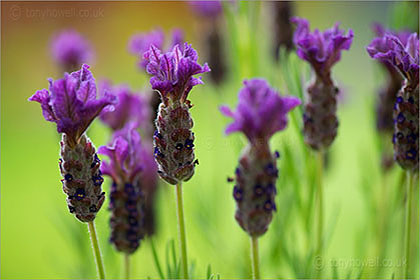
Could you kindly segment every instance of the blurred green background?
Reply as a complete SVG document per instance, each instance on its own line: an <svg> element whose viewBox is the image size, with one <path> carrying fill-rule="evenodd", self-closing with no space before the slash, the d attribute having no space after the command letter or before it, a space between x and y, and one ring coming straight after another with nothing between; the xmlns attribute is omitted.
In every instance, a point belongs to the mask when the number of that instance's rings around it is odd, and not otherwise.
<svg viewBox="0 0 420 280"><path fill-rule="evenodd" d="M127 52L127 41L133 33L160 27L167 31L176 26L185 31L187 40L202 54L203 19L193 13L186 2L1 2L1 259L1 278L96 278L95 269L86 225L78 222L67 210L58 167L59 139L54 124L45 121L38 105L26 101L38 89L47 88L47 77L60 78L62 74L49 53L50 36L62 28L74 28L87 37L94 46L96 57L91 69L97 80L108 78L117 83L125 82L137 89L148 88L148 77L136 69L137 58ZM380 163L373 109L377 90L384 80L380 67L366 54L365 47L373 37L370 25L374 22L404 26L414 19L409 16L392 16L396 6L408 4L389 2L301 2L295 3L294 13L310 20L312 28L326 29L339 20L345 30L353 28L355 35L351 50L343 53L341 61L334 67L333 76L344 93L339 106L340 131L331 149L329 165L325 180L325 204L327 240L325 263L327 277L350 277L376 278L375 268L360 269L362 260L371 260L376 257L371 241L377 239L371 225L377 216L368 203L374 203L381 192ZM190 98L194 106L191 111L195 122L196 155L200 163L193 178L184 185L184 201L189 259L194 266L194 278L206 278L209 263L212 273L219 273L221 278L250 278L248 238L234 220L235 205L231 195L233 186L226 182L226 177L232 175L245 140L241 135L225 137L222 132L228 121L217 110L222 103L235 105L242 78L263 77L283 93L297 95L285 85L282 70L286 63L275 64L268 47L274 36L270 24L272 3L238 3L240 12L221 17L230 68L236 70L221 86L214 86L204 74L203 79L206 84L193 89ZM306 277L302 261L305 251L304 240L311 242L311 232L301 226L294 199L296 191L307 192L309 178L301 177L310 167L311 158L305 160L301 144L301 136L296 128L301 122L299 111L295 109L294 120L286 130L273 137L272 144L282 155L279 161L278 210L269 231L260 240L261 273L264 278ZM173 187L162 183L157 196L158 226L154 241L162 266L165 271L170 239L177 241L176 214ZM121 277L122 258L109 244L107 202L98 215L96 222L108 278ZM133 257L133 278L158 278L149 242L145 240ZM398 263L403 211L401 206L390 221L389 258ZM107 143L110 131L97 120L87 132L97 147ZM397 193L401 170L395 166L388 177L392 195ZM301 73L308 77L306 64L292 58ZM397 264L384 269L382 277L391 278ZM337 271L330 266L333 260L341 261ZM107 193L110 183L107 179L103 186ZM59 13L70 9L70 16ZM418 240L414 247L418 255ZM417 255L413 263L419 263Z"/></svg>

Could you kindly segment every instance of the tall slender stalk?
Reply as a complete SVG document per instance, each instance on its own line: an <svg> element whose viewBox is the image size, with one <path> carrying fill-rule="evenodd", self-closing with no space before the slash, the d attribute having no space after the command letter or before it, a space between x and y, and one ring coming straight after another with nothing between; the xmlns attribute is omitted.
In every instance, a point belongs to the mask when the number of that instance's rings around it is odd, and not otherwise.
<svg viewBox="0 0 420 280"><path fill-rule="evenodd" d="M410 249L411 229L411 225L412 205L412 201L413 197L412 193L413 189L413 178L414 176L412 172L408 171L407 172L407 176L406 199L406 205L405 220L405 236L404 240L405 248L404 246L405 258L405 262L403 279L409 279L410 257Z"/></svg>
<svg viewBox="0 0 420 280"><path fill-rule="evenodd" d="M321 258L322 260L323 236L324 213L323 208L324 208L323 203L323 180L324 158L324 154L322 151L318 151L316 155L317 157L318 170L317 179L317 203L318 201L317 208L318 212L317 231L316 255L315 253L316 257ZM321 277L322 273L322 269L318 269L318 276Z"/></svg>
<svg viewBox="0 0 420 280"><path fill-rule="evenodd" d="M128 254L124 254L124 272L125 278L123 279L130 279L130 255Z"/></svg>
<svg viewBox="0 0 420 280"><path fill-rule="evenodd" d="M94 221L90 221L89 223L88 221L88 227L91 239L91 241L95 258L97 270L99 278L100 279L105 279L105 274L104 267L102 259L98 241L97 235L96 233Z"/></svg>
<svg viewBox="0 0 420 280"><path fill-rule="evenodd" d="M259 264L258 242L258 238L256 237L251 237L251 253L252 271L252 279L260 279Z"/></svg>
<svg viewBox="0 0 420 280"><path fill-rule="evenodd" d="M185 222L184 219L183 203L182 194L182 183L178 183L176 186L176 195L177 207L178 225L179 241L181 252L181 264L183 279L189 279L188 270L187 252L186 245Z"/></svg>

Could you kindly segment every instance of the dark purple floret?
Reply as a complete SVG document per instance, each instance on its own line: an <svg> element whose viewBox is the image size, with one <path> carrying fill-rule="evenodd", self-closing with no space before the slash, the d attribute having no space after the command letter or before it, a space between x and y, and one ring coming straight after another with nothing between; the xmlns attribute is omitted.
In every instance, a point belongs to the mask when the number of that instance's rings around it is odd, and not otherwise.
<svg viewBox="0 0 420 280"><path fill-rule="evenodd" d="M115 103L115 97L111 95L105 95L97 100L96 91L96 84L88 65L84 64L80 70L71 74L65 73L65 78L54 81L49 78L50 86L49 90L44 89L36 92L28 101L40 102L44 118L48 121L55 122L59 133L65 133L70 144L75 145L78 141L80 137L86 130L90 124L101 112L105 107Z"/></svg>

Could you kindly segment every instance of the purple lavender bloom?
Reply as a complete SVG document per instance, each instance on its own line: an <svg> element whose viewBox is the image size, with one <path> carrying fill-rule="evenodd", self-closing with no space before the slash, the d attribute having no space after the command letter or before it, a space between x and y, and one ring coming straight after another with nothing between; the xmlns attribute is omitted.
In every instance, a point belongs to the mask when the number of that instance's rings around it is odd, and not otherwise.
<svg viewBox="0 0 420 280"><path fill-rule="evenodd" d="M150 81L153 89L158 91L164 104L168 104L168 97L174 101L179 99L182 103L186 101L189 93L194 86L199 84L203 84L201 77L197 78L193 77L195 75L211 71L206 62L202 67L197 61L198 57L197 53L190 44L185 43L183 52L177 44L170 52L162 54L158 48L152 45L148 51L144 53L144 58L148 63L146 71L153 76Z"/></svg>
<svg viewBox="0 0 420 280"><path fill-rule="evenodd" d="M367 48L369 55L373 58L391 65L400 72L405 79L397 95L393 113L394 121L394 132L393 136L394 152L394 158L402 168L416 172L418 171L419 161L419 59L419 40L416 33L412 33L404 44L400 38L391 34L385 34L383 37L375 38Z"/></svg>
<svg viewBox="0 0 420 280"><path fill-rule="evenodd" d="M415 87L419 82L419 41L417 33L412 33L405 43L398 37L391 34L385 34L385 36L379 38L375 38L367 48L367 50L370 56L375 59L382 62L386 62L396 67L407 80Z"/></svg>
<svg viewBox="0 0 420 280"><path fill-rule="evenodd" d="M314 70L320 78L330 79L329 74L333 65L340 60L342 50L349 50L353 39L353 32L351 28L346 36L345 31L339 29L339 25L338 23L333 27L322 32L317 29L316 28L312 34L309 28L309 22L305 19L293 17L291 21L297 25L293 40L297 48L297 53L300 58L309 62L312 66Z"/></svg>
<svg viewBox="0 0 420 280"><path fill-rule="evenodd" d="M233 189L233 196L237 205L235 218L244 231L253 237L261 236L267 231L276 207L275 201L276 189L275 185L278 177L278 170L276 166L277 152L271 153L269 145L269 138L276 132L284 129L287 125L287 113L302 102L296 97L282 97L262 79L254 79L243 82L245 86L239 92L239 103L235 112L224 106L220 108L223 114L234 119L233 123L226 128L226 135L240 130L246 135L250 143L243 151L235 172L235 185Z"/></svg>
<svg viewBox="0 0 420 280"><path fill-rule="evenodd" d="M92 60L93 56L93 52L91 44L78 32L70 29L71 30L65 30L53 36L51 44L51 48L53 56L57 63L61 65L65 72L70 72L74 71L79 68L84 63L88 63Z"/></svg>
<svg viewBox="0 0 420 280"><path fill-rule="evenodd" d="M45 89L37 91L34 95L29 98L29 101L35 101L40 103L45 120L57 123L57 132L66 134L69 142L72 145L76 144L81 136L86 130L90 124L101 112L106 106L115 103L115 97L107 94L97 100L96 95L96 84L92 74L89 70L89 66L84 64L80 70L70 74L66 73L63 79L55 80L49 79L50 86L49 90Z"/></svg>
<svg viewBox="0 0 420 280"><path fill-rule="evenodd" d="M141 178L144 171L143 158L143 151L141 148L141 143L140 136L135 128L135 123L130 123L121 130L114 132L112 144L108 146L101 146L97 151L109 157L109 162L103 162L101 169L102 173L111 177L113 181L110 197L110 209L112 212L110 221L111 229L111 236L110 240L115 246L118 251L124 252L130 254L134 252L138 247L145 233L143 228L144 222L144 211L145 203Z"/></svg>
<svg viewBox="0 0 420 280"><path fill-rule="evenodd" d="M226 129L226 134L241 131L246 135L250 142L254 142L259 140L263 140L267 141L275 132L282 130L287 126L287 113L302 102L296 97L282 97L275 90L271 88L265 80L261 79L254 79L252 80L244 81L244 87L240 90L238 98L239 102L236 112L234 112L226 106L221 106L221 112L226 116L231 117L235 120Z"/></svg>
<svg viewBox="0 0 420 280"><path fill-rule="evenodd" d="M321 32L317 28L311 34L309 28L309 22L305 19L293 17L291 21L297 25L294 35L294 42L297 48L297 53L300 58L309 62L313 69L315 74L315 78L307 88L307 98L305 101L303 121L304 119L304 132L305 143L315 150L322 150L328 148L334 140L337 134L338 124L338 120L336 112L337 108L337 97L339 90L334 84L331 75L331 67L340 60L342 50L348 50L352 44L353 34L351 28L346 36L344 30L340 30L338 22L333 28Z"/></svg>
<svg viewBox="0 0 420 280"><path fill-rule="evenodd" d="M67 194L67 202L70 213L73 213L81 222L89 222L94 220L104 201L105 197L101 187L103 180L100 170L100 161L95 151L95 147L84 132L97 115L98 116L105 106L113 104L116 99L112 96L105 96L96 100L96 89L95 80L89 70L89 66L84 64L81 70L70 74L66 73L64 78L56 81L50 80L50 90L39 90L28 100L39 102L45 119L56 123L58 132L63 133L62 138L59 165L62 178L63 191Z"/></svg>
<svg viewBox="0 0 420 280"><path fill-rule="evenodd" d="M202 16L207 17L213 18L221 14L222 10L222 5L221 1L215 1L217 0L213 1L190 1L189 3L192 9L198 14Z"/></svg>
<svg viewBox="0 0 420 280"><path fill-rule="evenodd" d="M192 106L190 102L187 98L189 93L194 86L198 84L202 84L201 78L195 78L194 75L202 73L209 72L210 68L206 64L202 66L197 62L198 56L195 50L186 42L182 51L177 44L170 52L162 54L160 50L152 45L149 50L144 54L144 58L148 61L147 72L152 75L150 82L153 89L159 92L162 102L159 106L159 109L156 121L156 130L153 137L154 141L154 154L158 167L160 176L169 183L174 185L180 182L189 180L194 175L194 168L197 163L194 153L194 135L191 130L193 123L189 110Z"/></svg>
<svg viewBox="0 0 420 280"><path fill-rule="evenodd" d="M142 127L143 129L150 130L149 117L150 119L151 110L149 102L145 96L132 91L128 86L122 85L112 86L108 81L104 81L101 86L101 93L103 96L110 95L116 96L118 102L112 107L107 107L100 113L100 119L114 131L122 129L128 122L134 122L136 127Z"/></svg>

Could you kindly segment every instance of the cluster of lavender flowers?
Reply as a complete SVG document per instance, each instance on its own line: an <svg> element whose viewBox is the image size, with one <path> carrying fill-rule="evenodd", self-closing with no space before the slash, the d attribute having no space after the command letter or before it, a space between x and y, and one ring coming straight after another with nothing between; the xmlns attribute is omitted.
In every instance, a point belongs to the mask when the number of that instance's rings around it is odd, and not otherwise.
<svg viewBox="0 0 420 280"><path fill-rule="evenodd" d="M194 175L194 167L199 161L195 160L194 151L194 135L191 130L193 123L189 110L192 106L191 102L187 99L190 92L194 86L202 83L201 78L196 78L192 76L202 73L211 71L206 63L203 67L197 62L198 56L195 50L187 43L185 43L182 50L177 44L170 52L163 53L156 47L153 44L148 51L144 53L144 59L148 61L147 68L147 72L152 76L150 80L152 88L158 92L162 102L159 107L158 115L156 121L156 130L154 136L154 152L155 158L158 164L158 172L161 178L169 183L174 185L180 182L189 180Z"/></svg>
<svg viewBox="0 0 420 280"><path fill-rule="evenodd" d="M392 139L394 146L394 158L402 168L415 172L418 172L419 162L419 41L417 33L413 33L408 36L396 36L390 32L384 32L381 36L375 38L367 48L369 55L373 58L388 65L388 67L394 67L402 76L404 80L400 89L395 98L395 104L393 108L393 115L394 131Z"/></svg>
<svg viewBox="0 0 420 280"><path fill-rule="evenodd" d="M300 104L300 100L295 97L280 96L278 92L271 88L265 80L259 79L244 81L244 86L238 94L239 103L236 111L232 111L226 106L221 106L221 112L226 116L233 118L234 122L226 128L226 134L240 131L248 138L249 144L243 151L235 172L236 184L233 190L233 196L237 204L235 217L240 226L252 237L258 237L266 232L271 221L273 213L276 209L275 199L276 191L276 182L278 175L276 160L279 156L278 152L272 153L269 146L269 140L273 134L286 128L287 124L287 113Z"/></svg>
<svg viewBox="0 0 420 280"><path fill-rule="evenodd" d="M100 160L95 152L95 148L85 132L91 123L101 112L106 106L116 103L113 95L105 95L99 99L96 98L96 84L88 65L84 64L80 70L70 74L65 73L64 78L55 81L49 79L50 87L36 92L28 101L40 102L43 115L46 120L57 124L57 132L62 133L61 150L61 157L59 161L59 165L62 176L63 191L67 194L67 202L70 213L73 213L81 222L89 222L94 220L104 201L105 197L101 187L103 180L100 168Z"/></svg>
<svg viewBox="0 0 420 280"><path fill-rule="evenodd" d="M331 77L331 67L340 60L342 50L348 50L352 44L353 34L351 28L346 36L344 31L339 29L338 23L332 28L321 32L317 29L311 33L309 27L309 23L306 19L296 18L291 19L297 26L294 36L294 42L297 49L297 53L300 58L309 62L315 75L313 80L307 89L307 97L304 108L304 134L305 142L312 148L316 150L323 150L329 147L337 135L338 121L336 113L337 107L337 95L339 90L335 85Z"/></svg>

